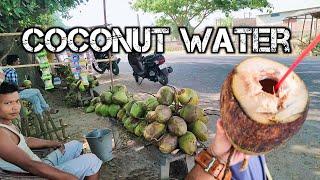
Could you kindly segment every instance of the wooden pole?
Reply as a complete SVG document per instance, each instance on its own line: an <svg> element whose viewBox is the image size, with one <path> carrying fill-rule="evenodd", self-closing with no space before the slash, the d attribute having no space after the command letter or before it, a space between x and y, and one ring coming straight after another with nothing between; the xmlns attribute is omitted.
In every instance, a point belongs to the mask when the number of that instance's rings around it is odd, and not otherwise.
<svg viewBox="0 0 320 180"><path fill-rule="evenodd" d="M113 90L113 83L114 85L113 79L113 75L112 71L113 73L112 68L113 70L111 57L111 53L109 50L108 54L109 62L109 67L110 67L109 71L111 79L111 90ZM107 23L106 12L106 0L103 0L104 16L104 21L105 27L107 27Z"/></svg>
<svg viewBox="0 0 320 180"><path fill-rule="evenodd" d="M302 29L301 39L300 39L302 43L303 37L304 29L307 15L305 15L305 16Z"/></svg>
<svg viewBox="0 0 320 180"><path fill-rule="evenodd" d="M313 20L313 16L312 15L311 22L310 32L309 39L309 44L310 44L312 36Z"/></svg>
<svg viewBox="0 0 320 180"><path fill-rule="evenodd" d="M0 37L4 37L13 36L19 36L23 34L21 32L17 32L15 33L0 33Z"/></svg>
<svg viewBox="0 0 320 180"><path fill-rule="evenodd" d="M33 67L41 66L38 64L24 64L24 65L8 66L0 66L0 67L5 68L9 67L16 68L20 68ZM72 63L68 62L60 62L58 63L48 63L52 66L57 65L67 65ZM109 62L110 60L108 59L100 59L96 60L96 62ZM111 63L113 61L115 60L111 60Z"/></svg>
<svg viewBox="0 0 320 180"><path fill-rule="evenodd" d="M316 18L315 25L315 37L317 36L317 32L318 28L317 30L318 26L318 18Z"/></svg>

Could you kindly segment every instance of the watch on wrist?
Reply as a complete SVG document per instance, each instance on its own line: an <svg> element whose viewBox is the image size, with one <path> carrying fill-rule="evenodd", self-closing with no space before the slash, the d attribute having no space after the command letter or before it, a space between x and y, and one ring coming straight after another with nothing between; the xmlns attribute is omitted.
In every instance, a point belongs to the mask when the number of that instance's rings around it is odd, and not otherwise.
<svg viewBox="0 0 320 180"><path fill-rule="evenodd" d="M195 162L201 166L204 170L204 171L208 173L216 179L222 179L224 175L226 167L226 165L222 163L215 157L210 154L206 149L203 150L195 156ZM226 173L224 180L230 180L232 175L231 176L231 172L228 170Z"/></svg>

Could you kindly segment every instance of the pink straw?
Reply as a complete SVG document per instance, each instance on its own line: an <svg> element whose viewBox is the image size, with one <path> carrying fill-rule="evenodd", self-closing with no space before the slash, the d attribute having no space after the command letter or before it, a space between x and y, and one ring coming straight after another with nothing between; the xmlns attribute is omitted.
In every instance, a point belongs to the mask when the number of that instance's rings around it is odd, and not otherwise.
<svg viewBox="0 0 320 180"><path fill-rule="evenodd" d="M277 91L283 82L287 77L298 65L313 48L315 48L320 41L320 33L308 46L306 49L304 49L300 56L297 57L297 58L285 74L276 85L275 87L275 91Z"/></svg>

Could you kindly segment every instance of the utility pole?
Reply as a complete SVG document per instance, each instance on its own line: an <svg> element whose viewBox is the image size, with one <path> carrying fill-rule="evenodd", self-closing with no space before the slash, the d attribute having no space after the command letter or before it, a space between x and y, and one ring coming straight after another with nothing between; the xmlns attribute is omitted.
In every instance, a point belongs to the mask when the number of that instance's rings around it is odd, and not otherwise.
<svg viewBox="0 0 320 180"><path fill-rule="evenodd" d="M111 81L111 90L113 90L113 72L112 74L113 70L112 63L111 51L110 49L108 53L109 63L109 67L110 67L109 69ZM107 23L106 12L106 0L103 0L104 17L104 26L107 27ZM106 40L107 42L107 39Z"/></svg>
<svg viewBox="0 0 320 180"><path fill-rule="evenodd" d="M140 26L140 18L138 12L137 14L137 24L139 28Z"/></svg>

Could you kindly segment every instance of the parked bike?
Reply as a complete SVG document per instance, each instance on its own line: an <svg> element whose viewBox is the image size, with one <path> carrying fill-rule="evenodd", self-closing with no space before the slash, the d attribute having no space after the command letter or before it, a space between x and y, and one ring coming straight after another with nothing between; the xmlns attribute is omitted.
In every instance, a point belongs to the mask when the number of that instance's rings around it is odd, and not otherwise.
<svg viewBox="0 0 320 180"><path fill-rule="evenodd" d="M133 75L137 83L141 84L144 79L146 78L154 82L158 82L163 85L167 85L168 83L168 75L173 72L173 71L172 67L163 67L165 62L165 57L161 54L156 53L149 55L145 57L141 55L142 54L137 52L133 52L128 54L128 59L129 63L133 70ZM139 83L139 78L141 78L141 80Z"/></svg>
<svg viewBox="0 0 320 180"><path fill-rule="evenodd" d="M95 64L92 64L93 69L100 74L103 74L105 71L110 69L110 65L109 62L97 62L98 68L97 68ZM112 72L114 75L118 75L119 73L119 67L118 65L120 61L120 58L116 58L118 59L114 61L112 61ZM94 51L94 55L96 59L108 59L109 57L109 56L108 52L101 53L95 52Z"/></svg>

